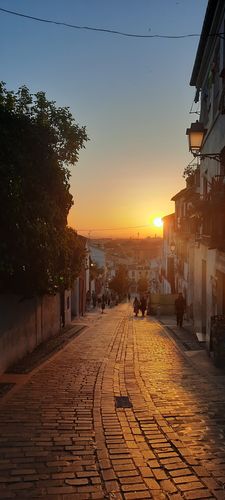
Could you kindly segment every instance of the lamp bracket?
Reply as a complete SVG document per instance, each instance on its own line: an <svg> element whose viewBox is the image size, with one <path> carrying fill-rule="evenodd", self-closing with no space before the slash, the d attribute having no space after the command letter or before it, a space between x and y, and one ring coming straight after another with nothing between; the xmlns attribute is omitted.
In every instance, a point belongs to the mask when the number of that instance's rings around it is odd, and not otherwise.
<svg viewBox="0 0 225 500"><path fill-rule="evenodd" d="M193 153L192 151L193 156L196 158L198 158L204 160L206 158L207 158L218 161L220 164L221 160L221 156L220 153Z"/></svg>

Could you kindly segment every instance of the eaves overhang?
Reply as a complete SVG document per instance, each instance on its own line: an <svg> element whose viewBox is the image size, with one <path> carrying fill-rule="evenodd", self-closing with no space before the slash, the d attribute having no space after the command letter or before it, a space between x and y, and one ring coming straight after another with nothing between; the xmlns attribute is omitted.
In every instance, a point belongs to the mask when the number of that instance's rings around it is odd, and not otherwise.
<svg viewBox="0 0 225 500"><path fill-rule="evenodd" d="M174 219L175 217L175 213L172 213L167 215L163 217L162 218L163 222L166 222Z"/></svg>
<svg viewBox="0 0 225 500"><path fill-rule="evenodd" d="M213 28L215 23L214 22L217 13L219 21L221 19L221 15L224 10L224 0L209 0L206 11L204 20L201 34L196 56L194 64L190 81L190 85L198 87L198 77L200 70L204 53L206 48L207 42L209 42L209 34L213 35L214 32L216 32Z"/></svg>
<svg viewBox="0 0 225 500"><path fill-rule="evenodd" d="M187 190L187 188L183 188L183 189L174 195L171 199L171 201L175 201L180 198L183 198Z"/></svg>

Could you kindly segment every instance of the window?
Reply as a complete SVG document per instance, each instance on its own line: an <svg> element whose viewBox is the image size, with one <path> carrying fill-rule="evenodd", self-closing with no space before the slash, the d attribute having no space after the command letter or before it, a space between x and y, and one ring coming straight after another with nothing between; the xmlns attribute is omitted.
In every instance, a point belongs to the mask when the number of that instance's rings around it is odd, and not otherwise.
<svg viewBox="0 0 225 500"><path fill-rule="evenodd" d="M209 104L210 98L209 100L210 93L208 88L206 87L208 86L204 86L203 90L202 88L201 99L201 116L200 121L206 126L208 122L209 117L209 113L210 109Z"/></svg>

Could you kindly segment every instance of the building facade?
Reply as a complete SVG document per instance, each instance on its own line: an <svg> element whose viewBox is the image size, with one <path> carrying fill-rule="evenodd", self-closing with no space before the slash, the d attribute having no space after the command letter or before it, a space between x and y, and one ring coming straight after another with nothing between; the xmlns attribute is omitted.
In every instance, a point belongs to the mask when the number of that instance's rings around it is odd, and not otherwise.
<svg viewBox="0 0 225 500"><path fill-rule="evenodd" d="M200 104L200 111L199 122L205 129L204 141L199 155L196 160L197 164L188 172L186 188L172 198L175 203L175 239L176 255L175 284L176 291L182 291L186 296L189 314L192 319L195 332L201 334L209 350L211 349L211 337L213 317L225 314L225 35L225 4L223 0L209 0L191 77L190 85L195 87L195 102Z"/></svg>
<svg viewBox="0 0 225 500"><path fill-rule="evenodd" d="M175 292L175 266L176 262L175 241L175 214L173 213L168 215L163 218L163 237L162 256L161 279L161 292L164 294L170 294Z"/></svg>
<svg viewBox="0 0 225 500"><path fill-rule="evenodd" d="M207 9L191 78L190 84L196 88L196 95L200 97L200 115L199 120L206 130L203 146L201 152L203 154L218 153L220 156L219 161L209 157L201 158L199 168L199 190L200 196L194 212L195 218L198 224L197 244L195 248L194 263L194 316L195 328L200 330L206 337L207 346L210 347L211 320L213 316L225 313L225 152L225 39L224 35L225 21L225 4L223 0L209 0Z"/></svg>

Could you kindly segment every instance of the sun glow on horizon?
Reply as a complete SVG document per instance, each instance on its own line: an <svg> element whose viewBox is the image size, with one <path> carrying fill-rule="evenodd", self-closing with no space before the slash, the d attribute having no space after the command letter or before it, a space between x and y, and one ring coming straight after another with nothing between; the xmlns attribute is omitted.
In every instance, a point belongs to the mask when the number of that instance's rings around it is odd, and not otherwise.
<svg viewBox="0 0 225 500"><path fill-rule="evenodd" d="M163 222L161 218L162 217L156 217L155 219L154 217L153 223L155 227L162 228L163 226Z"/></svg>

